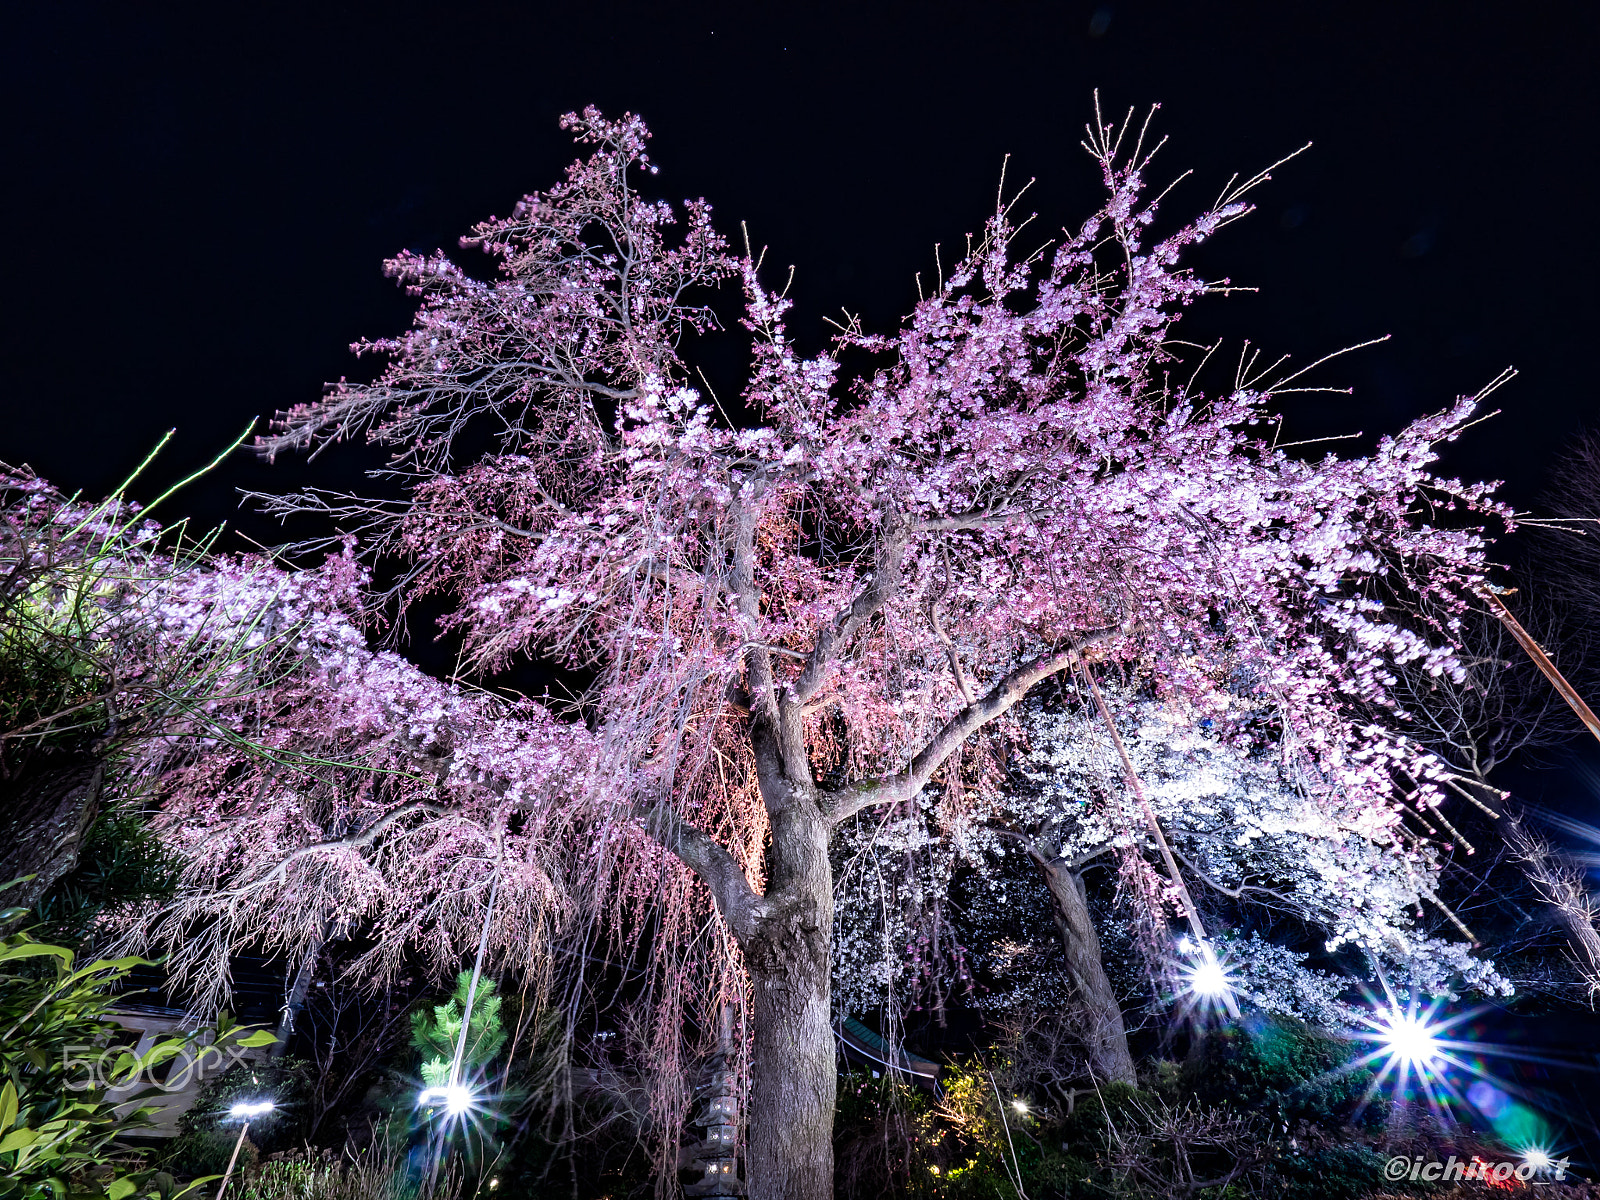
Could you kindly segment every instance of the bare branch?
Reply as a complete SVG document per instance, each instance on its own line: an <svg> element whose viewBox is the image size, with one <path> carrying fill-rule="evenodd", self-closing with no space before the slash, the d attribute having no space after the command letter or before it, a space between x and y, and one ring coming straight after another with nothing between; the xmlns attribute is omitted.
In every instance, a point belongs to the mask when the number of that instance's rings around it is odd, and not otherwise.
<svg viewBox="0 0 1600 1200"><path fill-rule="evenodd" d="M915 754L907 768L893 775L866 780L831 794L825 801L825 814L835 824L870 806L913 798L951 754L973 733L1014 707L1036 683L1077 663L1081 650L1133 631L1135 624L1124 623L1089 632L1073 641L1068 648L1033 659L1004 676L982 699L957 713Z"/></svg>

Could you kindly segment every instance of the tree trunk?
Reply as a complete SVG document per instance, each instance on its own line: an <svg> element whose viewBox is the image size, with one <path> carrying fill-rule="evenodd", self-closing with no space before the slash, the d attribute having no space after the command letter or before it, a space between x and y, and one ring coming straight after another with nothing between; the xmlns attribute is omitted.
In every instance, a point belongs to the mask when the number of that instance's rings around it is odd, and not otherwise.
<svg viewBox="0 0 1600 1200"><path fill-rule="evenodd" d="M39 757L19 776L0 785L0 884L29 874L34 877L0 893L0 908L32 908L59 879L76 867L82 843L96 812L104 773L103 762L90 754L59 758Z"/></svg>
<svg viewBox="0 0 1600 1200"><path fill-rule="evenodd" d="M753 988L752 1023L754 1050L747 1130L746 1173L750 1200L828 1200L833 1194L833 1117L837 1090L836 1055L831 1019L831 939L833 919L832 874L827 852L829 827L812 802L802 800L775 820L768 862L771 872L766 910L742 947Z"/></svg>
<svg viewBox="0 0 1600 1200"><path fill-rule="evenodd" d="M323 925L324 933L316 937L299 967L288 990L280 1016L280 1023L276 1032L277 1041L269 1050L269 1056L275 1059L284 1055L293 1036L296 1022L307 1000L325 938L326 921Z"/></svg>
<svg viewBox="0 0 1600 1200"><path fill-rule="evenodd" d="M1099 1079L1135 1084L1136 1077L1120 1006L1105 972L1100 947L1087 904L1082 877L1062 858L1048 859L1034 851L1033 856L1051 896L1054 917L1062 943L1068 976L1086 1021L1083 1038L1091 1068Z"/></svg>

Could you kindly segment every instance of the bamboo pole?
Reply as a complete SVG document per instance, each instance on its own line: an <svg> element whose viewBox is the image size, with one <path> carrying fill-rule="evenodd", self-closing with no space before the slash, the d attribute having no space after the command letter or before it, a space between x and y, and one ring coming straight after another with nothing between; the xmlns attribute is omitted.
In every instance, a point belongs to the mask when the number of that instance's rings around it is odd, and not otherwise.
<svg viewBox="0 0 1600 1200"><path fill-rule="evenodd" d="M1600 740L1600 720L1558 669L1546 653L1518 621L1497 594L1486 589L1483 593L1494 613L1587 728L1596 738Z"/></svg>

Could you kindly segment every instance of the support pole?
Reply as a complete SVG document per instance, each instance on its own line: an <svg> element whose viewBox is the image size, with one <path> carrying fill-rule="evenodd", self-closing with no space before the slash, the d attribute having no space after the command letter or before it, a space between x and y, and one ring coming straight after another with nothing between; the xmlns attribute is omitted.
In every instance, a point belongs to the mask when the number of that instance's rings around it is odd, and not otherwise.
<svg viewBox="0 0 1600 1200"><path fill-rule="evenodd" d="M1497 594L1487 589L1482 593L1494 613L1587 728L1596 738L1600 740L1600 720L1557 668L1546 653L1517 620Z"/></svg>
<svg viewBox="0 0 1600 1200"><path fill-rule="evenodd" d="M248 1119L243 1125L216 1195L216 1200L221 1200L233 1172L249 1127Z"/></svg>

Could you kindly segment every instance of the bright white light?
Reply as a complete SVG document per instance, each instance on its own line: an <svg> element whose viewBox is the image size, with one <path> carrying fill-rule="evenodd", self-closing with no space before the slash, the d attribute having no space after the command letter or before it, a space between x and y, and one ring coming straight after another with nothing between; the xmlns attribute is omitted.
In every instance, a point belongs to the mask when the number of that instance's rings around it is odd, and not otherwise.
<svg viewBox="0 0 1600 1200"><path fill-rule="evenodd" d="M271 1100L255 1102L246 1102L242 1101L234 1104L230 1109L230 1115L236 1118L251 1119L272 1111L275 1106Z"/></svg>
<svg viewBox="0 0 1600 1200"><path fill-rule="evenodd" d="M1429 1066L1439 1058L1441 1049L1435 1036L1434 1027L1425 1017L1404 1013L1391 1009L1386 1013L1380 1013L1380 1036L1383 1047L1393 1058L1411 1066L1419 1068Z"/></svg>
<svg viewBox="0 0 1600 1200"><path fill-rule="evenodd" d="M1015 1100L1013 1104L1014 1109L1020 1113L1026 1113L1029 1111L1027 1103L1021 1100Z"/></svg>
<svg viewBox="0 0 1600 1200"><path fill-rule="evenodd" d="M469 1111L473 1106L473 1096L470 1089L460 1084L454 1084L441 1087L432 1087L425 1089L419 1094L418 1103L422 1105L442 1104L449 1115L459 1116Z"/></svg>
<svg viewBox="0 0 1600 1200"><path fill-rule="evenodd" d="M1181 954L1187 955L1193 953L1196 948L1195 944L1191 940L1187 935L1182 935L1179 939L1176 946L1177 951Z"/></svg>
<svg viewBox="0 0 1600 1200"><path fill-rule="evenodd" d="M1545 1169L1551 1166L1553 1161L1545 1150L1536 1146L1525 1151L1523 1155L1523 1162L1536 1171Z"/></svg>
<svg viewBox="0 0 1600 1200"><path fill-rule="evenodd" d="M1189 990L1198 997L1209 1000L1220 1000L1229 997L1234 989L1234 982L1228 969L1206 948L1201 948L1202 959L1184 972Z"/></svg>

